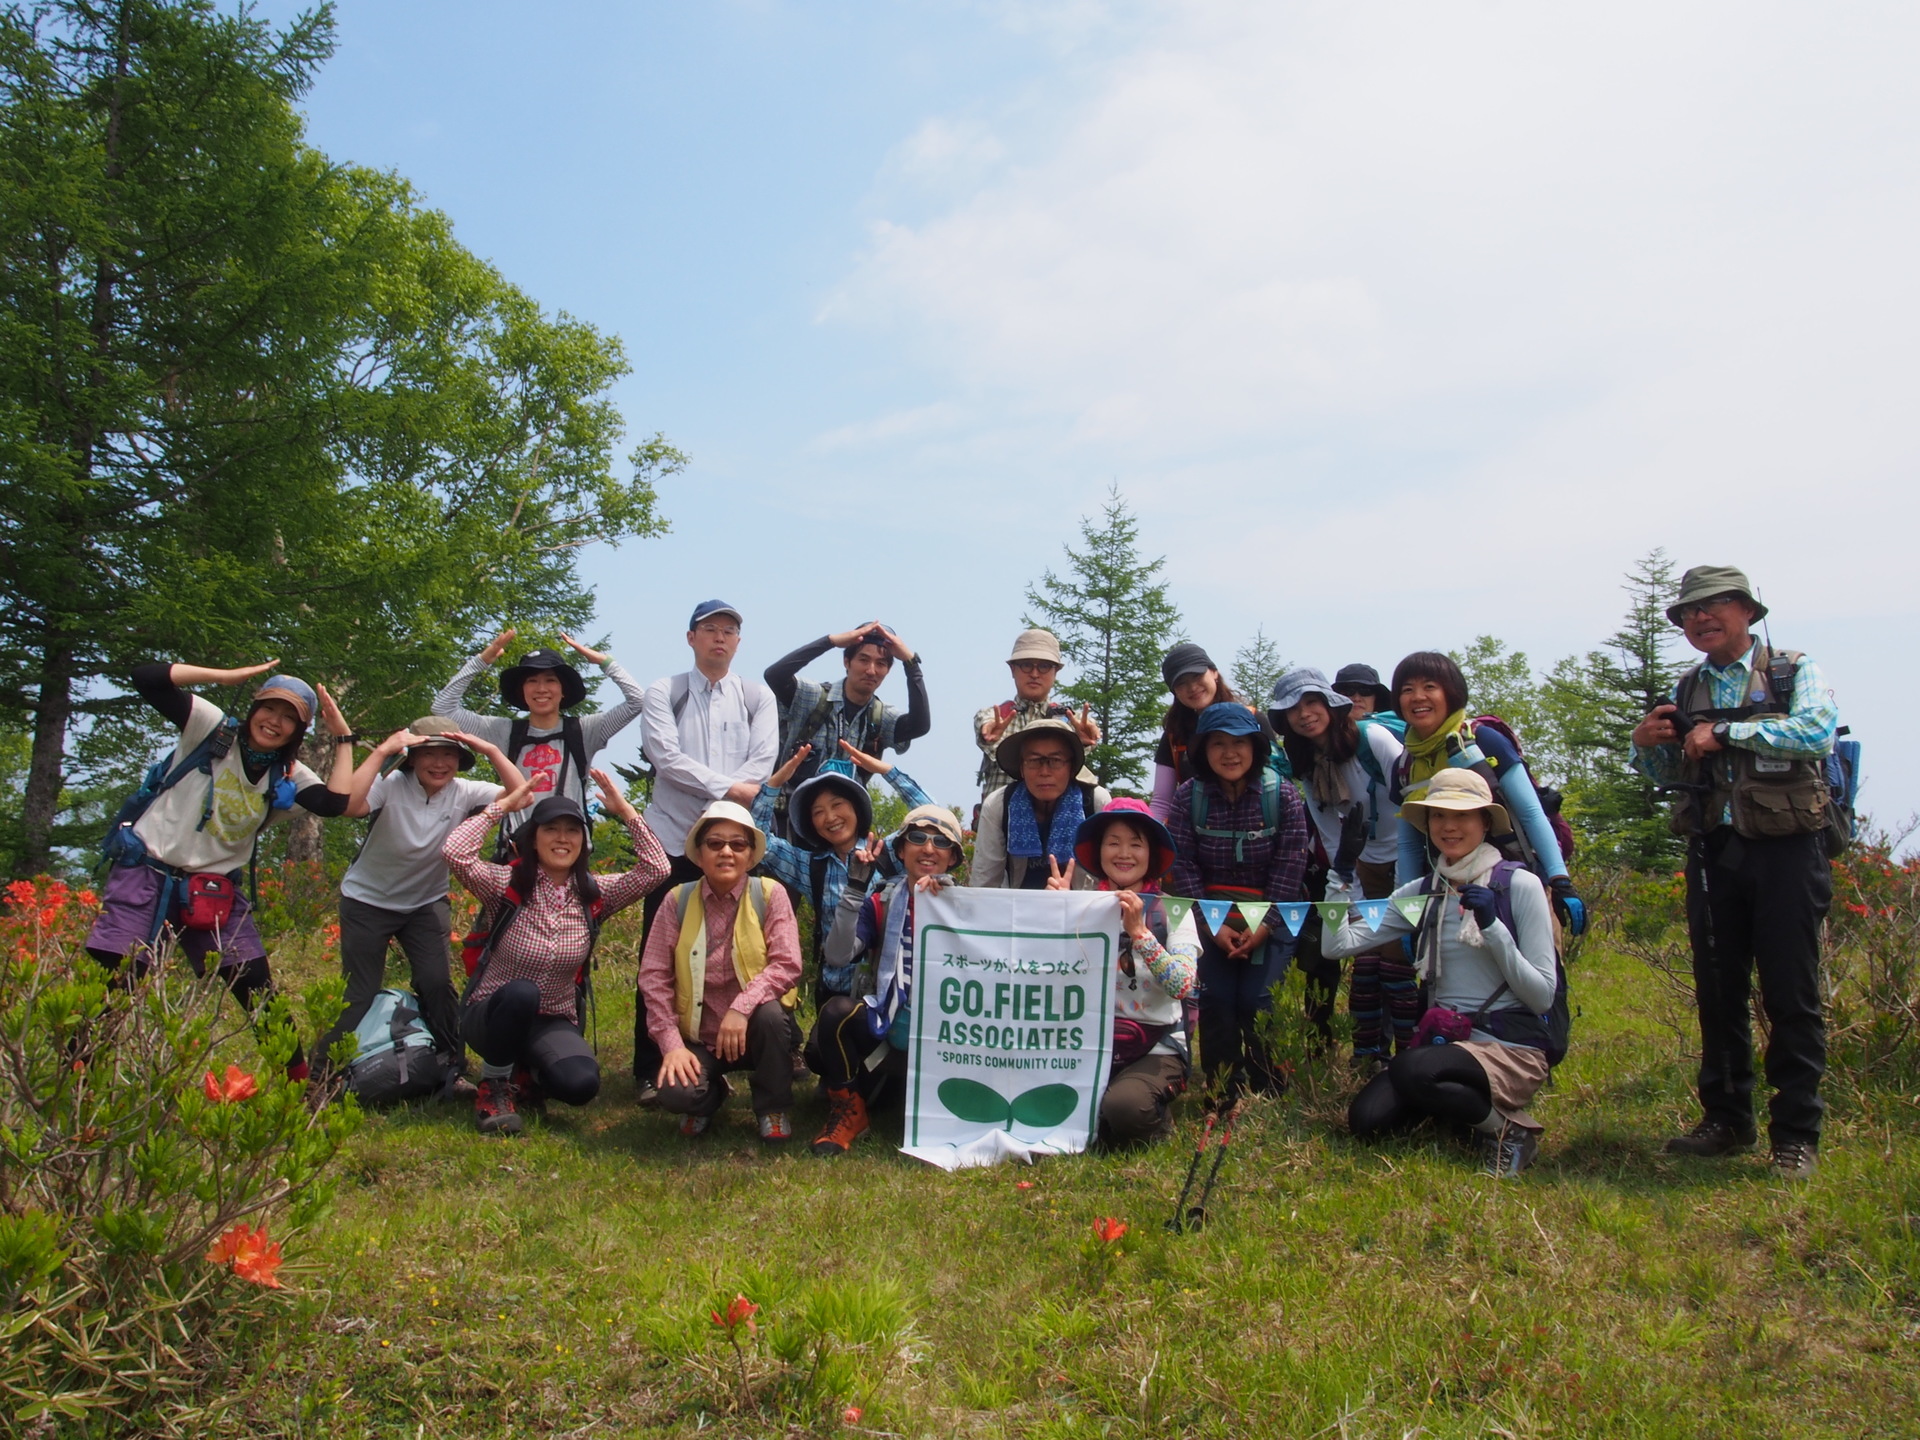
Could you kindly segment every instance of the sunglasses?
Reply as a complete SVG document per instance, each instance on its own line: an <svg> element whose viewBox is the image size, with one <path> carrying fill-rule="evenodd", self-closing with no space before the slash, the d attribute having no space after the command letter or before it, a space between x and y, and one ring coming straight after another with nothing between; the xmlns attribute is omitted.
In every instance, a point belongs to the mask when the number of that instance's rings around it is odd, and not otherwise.
<svg viewBox="0 0 1920 1440"><path fill-rule="evenodd" d="M705 837L701 841L703 848L712 851L727 851L750 852L754 845L750 838Z"/></svg>
<svg viewBox="0 0 1920 1440"><path fill-rule="evenodd" d="M1732 592L1708 598L1702 601L1689 603L1678 607L1680 616L1683 622L1687 619L1706 616L1715 610L1738 601L1745 601L1744 596Z"/></svg>
<svg viewBox="0 0 1920 1440"><path fill-rule="evenodd" d="M1061 667L1050 662L1034 660L1010 661L1011 668L1030 676L1036 676L1057 671Z"/></svg>
<svg viewBox="0 0 1920 1440"><path fill-rule="evenodd" d="M936 831L917 828L906 830L903 837L904 844L910 846L935 846L945 850L958 851L959 847L947 836Z"/></svg>

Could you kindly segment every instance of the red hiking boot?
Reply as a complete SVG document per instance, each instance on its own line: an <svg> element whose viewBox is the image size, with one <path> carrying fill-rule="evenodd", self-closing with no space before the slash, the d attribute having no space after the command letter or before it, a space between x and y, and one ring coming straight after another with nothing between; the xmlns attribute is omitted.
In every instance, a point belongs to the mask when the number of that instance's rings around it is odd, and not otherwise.
<svg viewBox="0 0 1920 1440"><path fill-rule="evenodd" d="M475 1101L476 1127L482 1134L497 1135L519 1134L522 1129L523 1122L516 1108L511 1080L506 1078L483 1077L479 1083Z"/></svg>
<svg viewBox="0 0 1920 1440"><path fill-rule="evenodd" d="M853 1088L831 1089L827 1091L830 1109L826 1128L812 1141L812 1153L822 1156L846 1155L854 1142L871 1128L864 1098Z"/></svg>

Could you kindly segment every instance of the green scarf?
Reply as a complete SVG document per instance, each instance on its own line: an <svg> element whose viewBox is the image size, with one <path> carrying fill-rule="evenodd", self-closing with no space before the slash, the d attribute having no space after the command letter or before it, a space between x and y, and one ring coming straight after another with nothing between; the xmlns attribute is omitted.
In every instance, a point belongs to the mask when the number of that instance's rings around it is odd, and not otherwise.
<svg viewBox="0 0 1920 1440"><path fill-rule="evenodd" d="M1409 780L1411 785L1422 784L1450 763L1447 745L1449 740L1457 737L1463 745L1472 746L1475 742L1473 733L1467 721L1466 712L1463 708L1450 714L1432 734L1424 739L1417 738L1410 727L1405 738L1404 747L1410 761Z"/></svg>

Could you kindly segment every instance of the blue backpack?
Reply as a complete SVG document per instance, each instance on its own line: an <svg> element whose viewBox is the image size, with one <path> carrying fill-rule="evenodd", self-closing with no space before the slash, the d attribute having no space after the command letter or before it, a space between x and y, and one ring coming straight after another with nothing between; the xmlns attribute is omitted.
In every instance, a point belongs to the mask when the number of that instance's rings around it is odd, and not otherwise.
<svg viewBox="0 0 1920 1440"><path fill-rule="evenodd" d="M207 789L196 831L204 829L212 814L214 796L213 767L230 752L241 723L232 717L223 717L221 724L171 768L165 756L152 763L138 789L121 806L102 841L100 851L105 861L127 868L147 863L149 853L134 828L157 798L195 772L207 776ZM268 768L268 797L270 810L285 810L293 804L293 785L284 760L277 752Z"/></svg>
<svg viewBox="0 0 1920 1440"><path fill-rule="evenodd" d="M1235 860L1244 863L1244 847L1246 840L1268 838L1277 833L1279 820L1281 775L1270 764L1260 770L1262 827L1253 831L1208 829L1209 803L1206 796L1204 782L1197 776L1191 783L1189 810L1195 834L1216 838L1232 838L1235 842Z"/></svg>
<svg viewBox="0 0 1920 1440"><path fill-rule="evenodd" d="M448 1070L441 1057L433 1051L433 1037L422 1021L418 998L405 990L383 989L376 994L354 1034L358 1049L346 1069L345 1088L367 1105L383 1105L424 1097L440 1090L448 1081Z"/></svg>

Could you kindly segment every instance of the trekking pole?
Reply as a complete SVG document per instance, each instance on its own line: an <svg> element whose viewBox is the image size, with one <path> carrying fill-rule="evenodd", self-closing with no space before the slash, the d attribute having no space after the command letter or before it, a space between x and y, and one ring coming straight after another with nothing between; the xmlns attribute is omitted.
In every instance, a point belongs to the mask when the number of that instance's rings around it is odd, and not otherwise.
<svg viewBox="0 0 1920 1440"><path fill-rule="evenodd" d="M1234 1111L1230 1109L1226 1115L1220 1138L1213 1161L1197 1202L1186 1211L1185 1228L1190 1231L1196 1231L1202 1228L1208 1219L1207 1205L1214 1185L1223 1163L1232 1138Z"/></svg>
<svg viewBox="0 0 1920 1440"><path fill-rule="evenodd" d="M1196 1147L1172 1215L1164 1226L1171 1233L1182 1233L1188 1198L1198 1171L1207 1142L1216 1122L1216 1115L1208 1113L1204 1126L1198 1137Z"/></svg>

